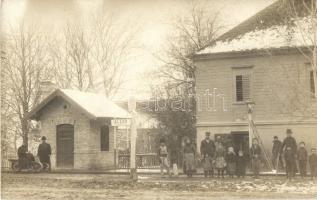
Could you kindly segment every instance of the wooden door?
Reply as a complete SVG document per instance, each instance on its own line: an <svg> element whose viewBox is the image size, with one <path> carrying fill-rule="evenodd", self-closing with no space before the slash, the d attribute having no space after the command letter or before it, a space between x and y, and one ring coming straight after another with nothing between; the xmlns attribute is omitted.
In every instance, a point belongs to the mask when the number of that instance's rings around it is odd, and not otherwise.
<svg viewBox="0 0 317 200"><path fill-rule="evenodd" d="M57 167L66 168L73 168L74 164L74 126L70 124L63 124L57 126L56 135L56 142L57 140L56 149L57 154L56 157Z"/></svg>

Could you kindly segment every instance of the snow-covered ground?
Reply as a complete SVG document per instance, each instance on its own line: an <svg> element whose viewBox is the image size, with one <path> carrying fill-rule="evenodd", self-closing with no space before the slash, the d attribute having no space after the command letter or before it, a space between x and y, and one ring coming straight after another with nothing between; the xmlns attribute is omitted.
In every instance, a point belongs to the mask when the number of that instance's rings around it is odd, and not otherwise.
<svg viewBox="0 0 317 200"><path fill-rule="evenodd" d="M22 200L40 199L42 200L49 199L138 199L142 200L155 199L166 200L164 199L174 200L178 200L182 199L186 200L199 199L205 200L244 199L316 199L317 195L317 180L312 181L308 178L303 180L299 177L292 181L286 181L285 177L267 176L255 180L250 177L242 179L235 178L215 179L199 177L189 178L183 176L176 178L167 178L161 179L159 175L142 175L137 183L129 180L129 176L125 175L87 174L12 174L2 174L2 186L1 199L8 199Z"/></svg>

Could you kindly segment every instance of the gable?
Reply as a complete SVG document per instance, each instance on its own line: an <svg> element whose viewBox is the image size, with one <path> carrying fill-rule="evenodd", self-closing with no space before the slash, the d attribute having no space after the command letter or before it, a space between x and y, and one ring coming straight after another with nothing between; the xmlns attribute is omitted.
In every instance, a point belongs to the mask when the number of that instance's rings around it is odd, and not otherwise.
<svg viewBox="0 0 317 200"><path fill-rule="evenodd" d="M103 118L131 118L128 112L114 103L107 99L104 95L78 91L74 90L65 90L57 89L50 95L46 98L30 112L28 114L26 117L29 119L36 119L41 113L42 109L46 107L52 101L57 97L62 98L71 105L80 110L90 118L92 119Z"/></svg>

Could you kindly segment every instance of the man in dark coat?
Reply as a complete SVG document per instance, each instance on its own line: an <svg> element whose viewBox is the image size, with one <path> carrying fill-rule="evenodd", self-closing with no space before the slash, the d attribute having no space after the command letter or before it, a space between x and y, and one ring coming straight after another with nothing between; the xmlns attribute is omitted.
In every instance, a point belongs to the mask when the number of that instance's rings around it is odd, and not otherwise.
<svg viewBox="0 0 317 200"><path fill-rule="evenodd" d="M281 151L282 147L282 143L278 138L277 136L274 136L272 151L272 163L275 170L279 170L277 168L279 165L282 169L284 165L283 162L282 156L280 156Z"/></svg>
<svg viewBox="0 0 317 200"><path fill-rule="evenodd" d="M205 177L212 176L213 178L214 172L213 167L212 165L215 154L215 148L216 148L214 143L215 142L210 139L210 132L206 132L205 135L205 139L201 141L200 151L203 161L204 169L204 173Z"/></svg>
<svg viewBox="0 0 317 200"><path fill-rule="evenodd" d="M296 158L297 150L297 144L296 140L292 135L292 131L291 129L287 129L286 132L287 136L284 140L282 145L281 152L282 153L284 154L284 160L285 158L285 153L287 148L290 147L291 151L292 155L293 153L292 157ZM296 159L294 159L294 163L291 165L295 167L294 169L294 173L298 172L297 171ZM289 152L288 152L289 154L291 153Z"/></svg>
<svg viewBox="0 0 317 200"><path fill-rule="evenodd" d="M295 153L294 155L293 151L289 145L285 150L284 153L285 162L286 166L286 174L287 178L291 180L295 175L296 162L295 161Z"/></svg>
<svg viewBox="0 0 317 200"><path fill-rule="evenodd" d="M311 155L309 157L309 162L311 173L311 179L313 180L314 177L317 177L317 157L316 148L312 148L311 151Z"/></svg>
<svg viewBox="0 0 317 200"><path fill-rule="evenodd" d="M286 132L287 136L284 140L282 146L281 151L285 151L287 147L290 147L291 148L293 153L296 154L297 150L297 144L296 140L292 135L292 131L291 129L287 129Z"/></svg>
<svg viewBox="0 0 317 200"><path fill-rule="evenodd" d="M40 161L45 167L44 163L49 165L49 170L51 170L51 163L50 158L51 152L51 148L50 144L46 143L46 137L44 136L41 138L42 142L39 146L38 149L38 156L40 160Z"/></svg>
<svg viewBox="0 0 317 200"><path fill-rule="evenodd" d="M27 150L27 146L24 142L18 149L18 155L19 165L21 169L25 169L28 168Z"/></svg>

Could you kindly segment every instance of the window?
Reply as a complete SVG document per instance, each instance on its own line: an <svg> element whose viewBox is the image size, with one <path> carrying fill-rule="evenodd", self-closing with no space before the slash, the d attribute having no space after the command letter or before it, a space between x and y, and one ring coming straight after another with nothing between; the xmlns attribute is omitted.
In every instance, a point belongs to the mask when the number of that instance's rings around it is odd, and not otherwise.
<svg viewBox="0 0 317 200"><path fill-rule="evenodd" d="M101 151L109 151L109 127L107 126L101 126L100 131L100 143Z"/></svg>
<svg viewBox="0 0 317 200"><path fill-rule="evenodd" d="M315 94L315 87L314 80L313 71L310 71L310 90L312 94Z"/></svg>
<svg viewBox="0 0 317 200"><path fill-rule="evenodd" d="M250 99L250 76L249 74L246 74L242 75L236 75L236 94L236 101L238 102L242 102L247 100Z"/></svg>

